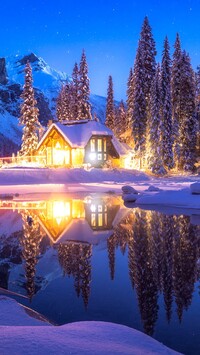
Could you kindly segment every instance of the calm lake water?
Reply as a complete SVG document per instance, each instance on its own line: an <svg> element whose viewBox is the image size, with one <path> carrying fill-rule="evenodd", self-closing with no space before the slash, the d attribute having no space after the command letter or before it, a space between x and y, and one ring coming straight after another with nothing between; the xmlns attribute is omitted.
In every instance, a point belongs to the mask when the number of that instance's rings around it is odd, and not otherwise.
<svg viewBox="0 0 200 355"><path fill-rule="evenodd" d="M199 256L200 248L200 216L193 214L188 215L179 214L178 210L172 215L154 211L147 211L136 208L126 208L120 198L114 195L66 196L39 196L35 194L0 202L0 287L10 291L10 296L25 305L41 313L55 324L62 324L75 321L92 320L120 323L144 332L174 349L185 354L200 354L200 292L199 288L200 270ZM16 297L11 292L19 294Z"/></svg>

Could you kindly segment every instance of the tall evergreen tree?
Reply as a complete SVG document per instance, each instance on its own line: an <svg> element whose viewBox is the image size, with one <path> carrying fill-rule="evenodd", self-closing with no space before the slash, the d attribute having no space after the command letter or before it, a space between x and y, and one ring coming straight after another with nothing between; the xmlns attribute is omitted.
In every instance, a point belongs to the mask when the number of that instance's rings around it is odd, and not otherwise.
<svg viewBox="0 0 200 355"><path fill-rule="evenodd" d="M180 145L181 145L179 133L180 123L181 118L180 115L180 101L181 79L181 57L182 55L181 50L181 46L179 34L177 34L176 39L174 46L174 49L172 65L171 85L172 101L172 109L173 131L173 135L174 143L173 147L174 157L174 161L177 168L178 164L180 157Z"/></svg>
<svg viewBox="0 0 200 355"><path fill-rule="evenodd" d="M172 115L171 91L171 61L169 51L169 42L166 36L164 43L164 48L162 57L161 72L161 109L162 129L161 136L162 134L163 154L163 160L164 164L167 169L171 169L174 165L173 158L173 153L172 149L173 143Z"/></svg>
<svg viewBox="0 0 200 355"><path fill-rule="evenodd" d="M143 62L142 49L139 41L139 46L137 51L136 58L134 66L134 85L133 106L132 129L132 134L134 142L134 148L138 156L144 154L145 149L146 127L146 101L144 89L144 69Z"/></svg>
<svg viewBox="0 0 200 355"><path fill-rule="evenodd" d="M144 20L140 36L140 44L142 48L143 60L144 78L145 80L143 84L144 86L144 91L146 100L146 104L148 108L148 101L150 93L151 85L156 69L156 62L155 57L156 53L155 42L153 38L152 32L147 15L144 19Z"/></svg>
<svg viewBox="0 0 200 355"><path fill-rule="evenodd" d="M79 118L79 70L78 65L79 64L75 63L72 74L72 83L71 92L72 90L71 99L71 113L74 120L78 120Z"/></svg>
<svg viewBox="0 0 200 355"><path fill-rule="evenodd" d="M37 131L40 125L38 118L38 113L37 102L34 96L33 81L32 74L32 70L29 62L26 63L25 70L25 82L21 96L23 100L20 110L21 115L19 121L20 124L24 126L23 131L22 142L20 152L21 155L31 156L33 154L37 147L38 142L38 138Z"/></svg>
<svg viewBox="0 0 200 355"><path fill-rule="evenodd" d="M67 83L64 88L63 104L62 120L66 121L71 120L73 120L72 109L71 111L72 94L72 83Z"/></svg>
<svg viewBox="0 0 200 355"><path fill-rule="evenodd" d="M56 116L58 120L59 121L61 122L62 121L63 113L63 104L64 96L65 88L63 84L58 95L56 102Z"/></svg>
<svg viewBox="0 0 200 355"><path fill-rule="evenodd" d="M196 90L195 95L196 93L195 102L196 109L197 125L197 154L200 155L200 66L198 66L197 69L197 71L195 75Z"/></svg>
<svg viewBox="0 0 200 355"><path fill-rule="evenodd" d="M120 141L125 142L127 141L127 137L126 134L128 129L128 125L127 118L126 109L123 100L121 100L119 105L120 106L116 107L115 114L115 127L114 132L116 136Z"/></svg>
<svg viewBox="0 0 200 355"><path fill-rule="evenodd" d="M127 84L127 93L126 91L127 97L126 103L127 105L127 121L128 129L131 128L132 123L133 109L133 104L134 86L133 74L133 70L131 67L129 74L129 76Z"/></svg>
<svg viewBox="0 0 200 355"><path fill-rule="evenodd" d="M113 83L112 77L110 74L108 81L107 99L106 108L106 118L105 122L106 126L112 130L116 129L115 128L115 115L114 100Z"/></svg>
<svg viewBox="0 0 200 355"><path fill-rule="evenodd" d="M196 160L197 128L198 128L197 122L197 118L195 112L195 88L194 73L191 66L189 55L188 56L185 51L182 53L181 64L181 89L180 93L181 99L180 103L181 107L180 137L181 145L181 149L180 168L186 171L191 171L194 169Z"/></svg>
<svg viewBox="0 0 200 355"><path fill-rule="evenodd" d="M163 174L167 171L164 169L162 157L163 155L163 147L161 138L162 126L161 116L160 109L161 111L160 82L160 67L158 64L157 68L156 73L153 79L151 89L149 107L148 127L147 142L147 157L148 165L152 172L156 174Z"/></svg>
<svg viewBox="0 0 200 355"><path fill-rule="evenodd" d="M89 86L88 69L88 65L86 59L85 51L83 50L80 63L79 70L79 115L78 115L80 120L85 119L92 119L91 112L91 105L89 101L90 90Z"/></svg>
<svg viewBox="0 0 200 355"><path fill-rule="evenodd" d="M142 156L146 155L145 154L146 128L147 124L147 119L149 112L149 100L151 84L155 73L156 67L155 54L156 56L155 42L152 33L150 25L147 17L145 17L142 28L134 66L134 72L133 76L134 84L133 107L133 129L132 133L135 145L135 150Z"/></svg>

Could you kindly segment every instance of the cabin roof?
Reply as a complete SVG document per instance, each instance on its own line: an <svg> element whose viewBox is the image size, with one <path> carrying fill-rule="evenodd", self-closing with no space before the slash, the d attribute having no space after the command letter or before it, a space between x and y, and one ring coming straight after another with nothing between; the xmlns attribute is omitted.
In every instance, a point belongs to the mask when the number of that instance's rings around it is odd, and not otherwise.
<svg viewBox="0 0 200 355"><path fill-rule="evenodd" d="M65 140L69 143L72 148L84 148L88 142L91 137L96 135L107 136L111 136L112 138L113 134L112 131L104 125L99 122L98 122L91 120L83 120L85 121L74 122L64 123L66 122L62 123L58 122L59 123L53 123L46 132L39 143L39 147L45 139L48 135L48 134L52 129L54 127L58 130Z"/></svg>
<svg viewBox="0 0 200 355"><path fill-rule="evenodd" d="M54 123L50 126L38 144L38 148L39 148L53 128L57 129L66 142L73 148L85 148L85 147L92 136L107 136L111 137L114 146L117 152L120 156L128 154L129 149L126 147L115 138L113 132L103 124L99 122L92 120L84 120L80 121L67 122L59 123L61 122Z"/></svg>

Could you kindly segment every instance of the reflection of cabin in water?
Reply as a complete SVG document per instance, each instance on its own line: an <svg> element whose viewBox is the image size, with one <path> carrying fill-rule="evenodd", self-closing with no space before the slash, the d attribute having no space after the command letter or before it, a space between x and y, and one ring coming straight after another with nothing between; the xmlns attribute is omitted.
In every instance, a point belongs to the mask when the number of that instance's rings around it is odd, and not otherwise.
<svg viewBox="0 0 200 355"><path fill-rule="evenodd" d="M92 230L109 230L113 228L112 224L115 217L121 205L113 204L114 197L113 199L108 199L96 198L94 199L88 199L87 204L85 204L85 217Z"/></svg>
<svg viewBox="0 0 200 355"><path fill-rule="evenodd" d="M102 197L87 196L84 200L78 199L73 199L66 196L61 198L60 196L48 200L28 201L0 201L0 209L11 209L23 213L25 210L27 215L37 219L41 227L42 231L46 233L53 244L60 242L62 243L67 241L88 243L91 244L97 244L102 240L107 239L113 232L113 228L120 220L123 214L124 208L121 208L122 202L119 197L106 195Z"/></svg>
<svg viewBox="0 0 200 355"><path fill-rule="evenodd" d="M99 198L97 199L88 197L83 200L75 199L59 201L46 201L46 211L39 212L38 216L40 223L53 243L71 241L86 242L92 244L96 244L103 236L107 238L110 234L113 228L113 222L120 207L121 201L115 197L110 198L110 197Z"/></svg>
<svg viewBox="0 0 200 355"><path fill-rule="evenodd" d="M130 148L126 145L119 142L114 136L113 132L102 123L91 120L83 120L81 121L67 121L62 123L58 122L51 125L43 136L38 145L37 154L44 157L44 162L47 166L68 167L78 167L84 164L90 164L91 166L102 167L107 161L111 161L113 166L125 167L126 160L130 152Z"/></svg>

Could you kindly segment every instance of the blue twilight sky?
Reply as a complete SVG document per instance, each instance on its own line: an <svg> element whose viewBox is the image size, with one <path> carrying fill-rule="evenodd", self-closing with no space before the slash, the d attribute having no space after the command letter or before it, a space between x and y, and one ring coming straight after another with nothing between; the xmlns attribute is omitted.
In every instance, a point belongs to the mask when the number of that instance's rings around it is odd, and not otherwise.
<svg viewBox="0 0 200 355"><path fill-rule="evenodd" d="M20 1L10 0L1 2L0 43L1 57L19 53L24 54L31 51L38 55L43 57L48 64L56 69L71 73L75 61L79 62L82 50L85 49L89 68L89 74L92 93L106 96L107 89L108 75L113 75L115 99L125 98L127 78L130 68L133 64L142 23L145 15L149 17L158 53L156 60L160 61L164 37L168 35L172 53L176 32L180 33L182 47L190 54L194 69L200 62L200 0L125 0L121 1L115 0L70 0L48 0Z"/></svg>

